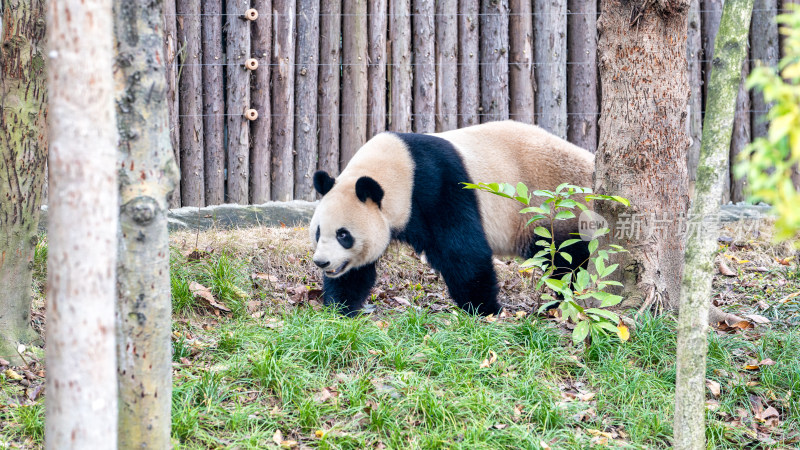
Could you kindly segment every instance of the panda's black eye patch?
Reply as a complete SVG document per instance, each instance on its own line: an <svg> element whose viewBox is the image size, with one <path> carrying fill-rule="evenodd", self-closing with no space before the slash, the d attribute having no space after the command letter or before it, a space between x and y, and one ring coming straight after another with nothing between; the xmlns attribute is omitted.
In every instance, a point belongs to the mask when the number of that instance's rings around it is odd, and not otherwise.
<svg viewBox="0 0 800 450"><path fill-rule="evenodd" d="M316 242L318 242L320 238L320 228L318 225L316 232L315 238Z"/></svg>
<svg viewBox="0 0 800 450"><path fill-rule="evenodd" d="M346 249L350 249L354 243L354 239L348 230L344 228L337 229L336 236L337 240L342 247Z"/></svg>

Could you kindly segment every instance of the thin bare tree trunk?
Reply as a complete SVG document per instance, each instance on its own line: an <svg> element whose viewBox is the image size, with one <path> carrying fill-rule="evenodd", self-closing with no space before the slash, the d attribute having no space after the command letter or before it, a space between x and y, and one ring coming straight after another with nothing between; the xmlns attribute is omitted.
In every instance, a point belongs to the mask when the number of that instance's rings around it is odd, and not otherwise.
<svg viewBox="0 0 800 450"><path fill-rule="evenodd" d="M25 0L6 5L2 15L2 27L0 51L0 200L0 281L3 291L0 295L0 357L16 364L24 363L17 353L18 344L27 345L38 337L30 326L32 271L31 265L37 240L39 213L42 202L42 187L46 177L47 140L46 136L47 92L45 69L45 35L43 26L38 26L45 18L44 2Z"/></svg>
<svg viewBox="0 0 800 450"><path fill-rule="evenodd" d="M272 200L281 201L290 201L293 196L294 172L294 74L295 50L295 0L273 0L273 8L272 12L274 28L272 68L272 161Z"/></svg>
<svg viewBox="0 0 800 450"><path fill-rule="evenodd" d="M568 113L567 124L567 138L571 143L595 153L597 146L597 125L599 106L598 99L596 54L597 56L597 4L596 0L569 0L568 5L571 14L568 18L568 28L567 59L570 63L567 67L567 109Z"/></svg>
<svg viewBox="0 0 800 450"><path fill-rule="evenodd" d="M746 56L743 62L741 77L741 81L737 98L733 132L730 147L729 181L728 179L729 191L722 194L723 202L731 201L735 203L744 201L746 197L745 191L747 183L746 178L736 178L733 172L730 168L737 160L738 156L751 141L751 105L749 92L745 87L745 82L750 71Z"/></svg>
<svg viewBox="0 0 800 450"><path fill-rule="evenodd" d="M177 166L180 167L180 129L178 75L179 56L178 54L180 45L178 40L176 0L165 0L163 4L164 18L164 47L166 59L166 75L168 87L167 91L170 126L170 138ZM179 208L181 204L180 182L170 196L170 208Z"/></svg>
<svg viewBox="0 0 800 450"><path fill-rule="evenodd" d="M459 41L458 56L459 66L458 87L459 109L458 126L463 127L478 124L479 120L480 97L479 44L479 15L480 9L478 0L459 0Z"/></svg>
<svg viewBox="0 0 800 450"><path fill-rule="evenodd" d="M732 128L739 89L741 82L742 65L747 53L747 34L754 0L727 0L722 15L722 26L714 44L716 56L709 84L695 199L692 204L691 217L703 218L704 228L689 230L685 259L686 268L682 283L677 342L676 403L674 421L674 449L705 449L705 381L707 346L706 335L714 269L713 256L717 248L717 235L720 197L727 168Z"/></svg>
<svg viewBox="0 0 800 450"><path fill-rule="evenodd" d="M252 23L251 55L258 60L259 66L251 76L251 107L258 112L259 118L251 122L251 131L250 190L252 204L263 204L271 199L271 140L272 126L270 81L271 71L272 31L272 7L271 0L253 0L253 8L259 11L259 17Z"/></svg>
<svg viewBox="0 0 800 450"><path fill-rule="evenodd" d="M510 94L510 118L519 121L531 124L535 123L534 114L534 94L533 43L533 32L532 5L530 0L510 0L509 36L510 50L509 70Z"/></svg>
<svg viewBox="0 0 800 450"><path fill-rule="evenodd" d="M690 140L690 144L687 154L687 162L689 181L690 197L694 189L695 179L699 157L702 135L702 123L703 97L704 89L702 60L704 55L700 7L701 0L690 0L690 8L688 20L687 53L689 84L690 88L687 123L687 130Z"/></svg>
<svg viewBox="0 0 800 450"><path fill-rule="evenodd" d="M118 221L117 150L117 126L114 113L114 61L112 0L75 0L48 2L47 15L49 110L49 180L53 194L49 208L48 255L45 356L47 361L46 396L45 449L92 449L115 448L117 441L118 393L116 373L117 363L115 339L115 294ZM160 38L151 44L159 49Z"/></svg>
<svg viewBox="0 0 800 450"><path fill-rule="evenodd" d="M386 66L387 48L388 7L387 0L370 0L368 4L369 50L368 82L367 129L367 139L386 130L386 98L387 84L386 80L387 70Z"/></svg>
<svg viewBox="0 0 800 450"><path fill-rule="evenodd" d="M118 89L116 101L119 135L119 168L120 222L118 267L117 340L119 399L119 448L169 448L171 444L171 308L169 254L169 238L167 228L168 195L179 182L178 168L174 159L169 132L168 99L162 94L168 90L164 64L159 62L161 35L161 8L158 2L147 0L115 0L115 19L117 55L125 55L127 64L115 71Z"/></svg>
<svg viewBox="0 0 800 450"><path fill-rule="evenodd" d="M508 0L491 0L481 2L480 38L481 114L481 122L485 122L509 119L509 114L508 43Z"/></svg>
<svg viewBox="0 0 800 450"><path fill-rule="evenodd" d="M689 143L685 112L688 106L688 90L686 48L689 0L672 0L649 4L641 11L641 4L618 0L601 0L602 15L599 20L598 61L602 91L599 143L596 160L595 191L602 194L617 195L630 199L630 208L611 202L601 202L595 205L596 212L606 218L612 231L609 237L612 242L623 246L630 252L617 255L625 288L623 307L678 306L685 245L679 233L689 203L687 170L684 163Z"/></svg>
<svg viewBox="0 0 800 450"><path fill-rule="evenodd" d="M202 10L204 15L202 19L203 63L202 71L203 81L203 101L204 163L205 200L207 205L216 205L224 203L225 181L225 153L224 149L225 125L225 107L223 85L223 75L225 64L222 43L222 21L218 19L222 13L222 0L203 0ZM175 0L164 0L169 4ZM191 18L191 20L200 20L200 18Z"/></svg>
<svg viewBox="0 0 800 450"><path fill-rule="evenodd" d="M390 4L390 35L392 54L391 85L390 130L398 132L410 132L412 123L412 83L413 77L411 55L411 33L410 0L392 0Z"/></svg>
<svg viewBox="0 0 800 450"><path fill-rule="evenodd" d="M333 176L339 175L339 119L341 53L340 49L341 31L341 0L326 0L321 4L320 41L320 56L318 110L319 108L319 151L318 170L324 170Z"/></svg>
<svg viewBox="0 0 800 450"><path fill-rule="evenodd" d="M245 63L250 57L251 46L250 21L241 18L250 7L250 0L226 0L227 24L226 46L227 50L227 97L226 101L227 127L227 203L249 204L250 142L250 124L244 115L246 110L250 108L250 72L244 67Z"/></svg>
<svg viewBox="0 0 800 450"><path fill-rule="evenodd" d="M567 41L566 37L567 25L567 0L535 0L534 7L534 22L535 38L534 42L535 64L535 77L537 88L535 101L537 124L546 130L566 140L567 134L567 76L566 71Z"/></svg>
<svg viewBox="0 0 800 450"><path fill-rule="evenodd" d="M412 0L413 13L414 77L413 110L414 117L413 121L414 131L419 133L435 132L436 76L435 59L435 36L434 21L435 9L434 0Z"/></svg>
<svg viewBox="0 0 800 450"><path fill-rule="evenodd" d="M361 146L366 142L367 122L367 91L368 87L367 70L368 49L367 44L367 11L366 0L343 0L343 25L342 42L343 54L341 133L340 148L340 168L343 168Z"/></svg>
<svg viewBox="0 0 800 450"><path fill-rule="evenodd" d="M750 51L753 67L760 65L772 67L777 66L779 55L779 38L778 27L775 19L779 0L755 0L753 10L750 34ZM752 118L752 138L767 137L768 123L766 115L769 106L764 100L763 93L753 90L751 96L753 113Z"/></svg>
<svg viewBox="0 0 800 450"><path fill-rule="evenodd" d="M181 193L183 206L205 206L204 165L204 132L202 112L202 73L201 26L201 0L177 0L177 17L179 46L183 48L179 82L180 98L179 102L180 120L180 143Z"/></svg>
<svg viewBox="0 0 800 450"><path fill-rule="evenodd" d="M295 101L296 113L294 130L295 134L295 175L294 198L311 201L315 196L312 179L313 174L316 170L318 149L317 136L317 90L319 51L319 24L320 0L298 0L297 27L297 63L295 75Z"/></svg>
<svg viewBox="0 0 800 450"><path fill-rule="evenodd" d="M436 3L436 121L436 131L447 131L458 127L458 16L454 14L458 8L458 0L441 0Z"/></svg>

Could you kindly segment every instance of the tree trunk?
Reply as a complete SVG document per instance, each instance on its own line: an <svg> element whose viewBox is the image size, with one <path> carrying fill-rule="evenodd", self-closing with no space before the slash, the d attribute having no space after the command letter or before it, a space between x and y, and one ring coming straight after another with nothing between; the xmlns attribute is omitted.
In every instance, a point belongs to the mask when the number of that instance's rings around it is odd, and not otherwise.
<svg viewBox="0 0 800 450"><path fill-rule="evenodd" d="M435 58L435 33L434 24L435 6L433 0L412 0L413 10L413 22L414 68L413 119L414 131L418 133L435 132L436 77Z"/></svg>
<svg viewBox="0 0 800 450"><path fill-rule="evenodd" d="M792 179L796 190L800 191L800 166L795 166L795 167L792 173ZM781 0L781 9L782 13L790 13L788 4L800 4L800 0ZM783 35L781 35L779 48L781 56L785 56L786 53L783 42Z"/></svg>
<svg viewBox="0 0 800 450"><path fill-rule="evenodd" d="M479 0L459 0L459 38L458 57L459 65L458 88L459 108L458 127L464 127L479 124L480 92L479 49Z"/></svg>
<svg viewBox="0 0 800 450"><path fill-rule="evenodd" d="M179 46L177 27L176 0L165 0L163 6L165 23L164 28L164 51L166 58L166 75L168 87L167 91L170 126L170 137L176 163L180 168L180 129L179 106L178 71L179 58L178 54ZM181 208L181 200L180 183L178 183L170 197L170 208Z"/></svg>
<svg viewBox="0 0 800 450"><path fill-rule="evenodd" d="M580 0L569 0L568 5L571 14L568 18L568 47L567 57L570 64L567 67L567 137L569 141L580 147L595 153L597 148L597 125L599 105L598 100L596 55L597 57L597 28L596 24L597 4L595 0L590 1Z"/></svg>
<svg viewBox="0 0 800 450"><path fill-rule="evenodd" d="M369 50L368 82L367 129L367 139L386 130L386 96L387 84L386 80L387 70L386 66L387 48L388 7L387 0L370 0L368 4Z"/></svg>
<svg viewBox="0 0 800 450"><path fill-rule="evenodd" d="M690 0L691 5L689 13L688 24L687 53L689 84L689 101L687 123L687 130L690 140L690 144L687 154L687 161L690 197L694 189L695 179L699 157L702 135L703 94L704 90L702 58L704 53L700 11L700 0Z"/></svg>
<svg viewBox="0 0 800 450"><path fill-rule="evenodd" d="M508 33L509 20L508 15L508 0L490 0L481 2L480 39L481 52L480 57L481 95L481 122L504 120L509 118L509 103L508 52L509 48Z"/></svg>
<svg viewBox="0 0 800 450"><path fill-rule="evenodd" d="M180 143L181 193L183 206L205 206L204 190L204 132L202 112L202 74L201 25L201 0L177 0L177 16L179 47L183 48L179 82L180 94L179 107L180 115Z"/></svg>
<svg viewBox="0 0 800 450"><path fill-rule="evenodd" d="M744 201L746 197L745 191L747 183L746 178L736 178L733 172L730 168L737 159L739 155L751 141L751 105L749 92L745 87L745 82L750 72L749 62L745 56L743 63L741 75L741 81L736 103L736 112L734 122L733 134L731 140L730 151L729 178L728 182L729 190L722 193L723 203L730 201L735 203Z"/></svg>
<svg viewBox="0 0 800 450"><path fill-rule="evenodd" d="M436 5L437 18L436 23L436 86L436 131L446 131L458 128L458 16L453 14L458 10L458 0L439 0Z"/></svg>
<svg viewBox="0 0 800 450"><path fill-rule="evenodd" d="M202 19L203 63L202 71L203 81L203 104L204 148L204 179L205 185L204 192L206 205L216 205L224 203L225 183L225 107L223 85L223 76L225 64L222 42L222 21L217 18L223 13L222 0L203 0L202 10L204 15ZM164 0L169 4L175 0Z"/></svg>
<svg viewBox="0 0 800 450"><path fill-rule="evenodd" d="M0 56L0 187L0 260L0 286L4 287L0 299L0 357L17 364L23 363L17 352L17 344L27 345L38 337L30 326L32 271L31 264L37 239L40 206L42 202L42 186L46 176L47 140L46 136L47 90L45 71L45 2L26 0L6 4L2 17Z"/></svg>
<svg viewBox="0 0 800 450"><path fill-rule="evenodd" d="M341 0L325 0L321 6L320 31L320 57L318 105L319 113L319 152L318 169L327 171L332 177L339 174L339 131L340 109L339 111L341 56L340 46L341 36Z"/></svg>
<svg viewBox="0 0 800 450"><path fill-rule="evenodd" d="M250 188L251 200L253 204L261 204L271 200L271 140L272 126L270 81L271 71L272 33L272 9L271 0L253 0L253 6L259 13L258 18L252 24L251 55L259 61L259 67L251 76L251 107L258 112L259 118L251 122L251 132Z"/></svg>
<svg viewBox="0 0 800 450"><path fill-rule="evenodd" d="M567 82L566 68L567 46L566 34L567 26L567 0L535 0L535 13L534 17L535 41L534 45L537 91L535 100L537 120L538 125L548 131L562 138L567 139L567 94L566 90Z"/></svg>
<svg viewBox="0 0 800 450"><path fill-rule="evenodd" d="M632 200L629 208L613 202L598 202L594 209L609 222L611 242L625 247L630 253L618 253L625 298L622 307L662 305L677 307L683 266L684 246L679 231L689 203L687 171L684 163L689 142L686 123L688 92L686 46L689 0L671 0L650 4L640 11L641 4L618 0L603 0L601 4L602 15L598 21L598 60L602 93L599 143L596 160L595 191L602 194L619 195Z"/></svg>
<svg viewBox="0 0 800 450"><path fill-rule="evenodd" d="M272 160L272 200L281 201L290 201L293 196L294 172L294 72L295 50L295 0L273 0L273 7L272 11L274 28L272 70Z"/></svg>
<svg viewBox="0 0 800 450"><path fill-rule="evenodd" d="M295 101L296 112L294 128L295 136L295 175L294 198L310 201L316 198L312 180L313 174L316 170L318 149L317 134L317 90L319 51L319 24L320 0L298 0L297 27L297 59L295 77Z"/></svg>
<svg viewBox="0 0 800 450"><path fill-rule="evenodd" d="M341 134L340 149L340 168L344 168L355 153L366 141L367 109L367 60L368 56L367 39L367 11L366 0L343 0L343 23L342 44L343 52Z"/></svg>
<svg viewBox="0 0 800 450"><path fill-rule="evenodd" d="M510 100L509 114L511 119L531 124L535 124L534 115L534 94L533 43L533 24L530 0L510 0L509 34L510 54L509 66Z"/></svg>
<svg viewBox="0 0 800 450"><path fill-rule="evenodd" d="M392 0L390 4L390 35L392 54L390 124L390 130L398 132L410 132L412 121L412 90L411 35L410 0Z"/></svg>
<svg viewBox="0 0 800 450"><path fill-rule="evenodd" d="M688 230L685 275L682 282L679 315L677 353L676 400L674 423L674 449L705 449L705 380L707 347L706 336L713 275L715 271L713 259L717 246L719 199L729 163L728 157L737 96L741 82L741 68L746 55L747 33L754 0L726 0L720 30L714 45L716 54L709 85L695 198L692 204L691 217L703 218L704 228Z"/></svg>
<svg viewBox="0 0 800 450"><path fill-rule="evenodd" d="M249 175L250 171L249 150L250 139L249 135L250 125L244 114L250 107L250 71L245 68L245 63L250 57L251 46L250 37L250 21L242 18L243 14L250 8L250 0L226 0L227 24L226 44L227 50L227 98L226 102L227 134L227 203L249 204Z"/></svg>
<svg viewBox="0 0 800 450"><path fill-rule="evenodd" d="M778 0L755 0L753 10L750 34L750 52L754 67L758 65L773 67L777 66L779 55L779 40L778 27L775 19L777 12ZM753 89L751 93L752 109L752 138L767 137L768 121L766 113L770 106L764 100L763 94Z"/></svg>
<svg viewBox="0 0 800 450"><path fill-rule="evenodd" d="M116 246L118 229L117 134L114 111L114 65L112 0L74 0L48 3L47 15L49 110L49 180L53 194L49 208L47 294L46 317L46 396L45 449L80 449L113 448L117 444L118 393L116 373L115 318ZM160 36L150 44L160 49ZM166 96L163 88L153 96Z"/></svg>
<svg viewBox="0 0 800 450"><path fill-rule="evenodd" d="M116 41L118 58L125 58L126 64L119 65L115 73L118 90L116 99L119 136L119 166L120 224L118 259L117 347L119 394L119 448L169 448L171 429L171 309L169 256L170 252L167 225L168 197L180 180L170 141L167 90L165 67L160 61L161 15L159 3L148 0L115 0Z"/></svg>

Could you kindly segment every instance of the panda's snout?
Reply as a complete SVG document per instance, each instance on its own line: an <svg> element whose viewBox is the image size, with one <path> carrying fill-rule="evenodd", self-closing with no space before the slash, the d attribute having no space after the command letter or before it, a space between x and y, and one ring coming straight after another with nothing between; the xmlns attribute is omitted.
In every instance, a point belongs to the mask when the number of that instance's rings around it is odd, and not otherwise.
<svg viewBox="0 0 800 450"><path fill-rule="evenodd" d="M330 266L330 261L322 261L314 259L313 261L319 268L323 269L329 266Z"/></svg>

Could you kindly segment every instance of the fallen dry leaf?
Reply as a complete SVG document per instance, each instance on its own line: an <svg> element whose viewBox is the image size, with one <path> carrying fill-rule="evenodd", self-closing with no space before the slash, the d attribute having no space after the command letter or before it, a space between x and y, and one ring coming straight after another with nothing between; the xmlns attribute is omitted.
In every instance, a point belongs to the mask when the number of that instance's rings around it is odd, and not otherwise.
<svg viewBox="0 0 800 450"><path fill-rule="evenodd" d="M786 303L790 301L790 300L799 296L800 296L800 291L798 291L788 295L780 300L779 299L779 303Z"/></svg>
<svg viewBox="0 0 800 450"><path fill-rule="evenodd" d="M260 272L255 272L251 274L251 278L254 280L263 280L268 281L272 283L278 283L279 281L277 277L276 276Z"/></svg>
<svg viewBox="0 0 800 450"><path fill-rule="evenodd" d="M275 444L280 446L283 441L283 435L279 428L274 434L273 437L273 441Z"/></svg>
<svg viewBox="0 0 800 450"><path fill-rule="evenodd" d="M719 397L721 392L721 387L720 383L710 379L706 379L706 385L709 389L714 397Z"/></svg>
<svg viewBox="0 0 800 450"><path fill-rule="evenodd" d="M493 428L500 430L507 428L509 426L506 424L496 424L492 426L494 427Z"/></svg>
<svg viewBox="0 0 800 450"><path fill-rule="evenodd" d="M551 448L546 442L542 441L540 441L540 447L545 450L551 450Z"/></svg>
<svg viewBox="0 0 800 450"><path fill-rule="evenodd" d="M196 298L200 298L206 301L208 305L221 311L230 312L230 309L223 304L217 301L209 289L202 285L196 282L192 281L189 286L189 288L192 293Z"/></svg>
<svg viewBox="0 0 800 450"><path fill-rule="evenodd" d="M770 406L765 410L762 411L755 415L755 418L760 420L765 421L770 418L774 418L772 417L778 418L780 417L779 413L775 408Z"/></svg>
<svg viewBox="0 0 800 450"><path fill-rule="evenodd" d="M24 378L12 369L8 368L4 373L4 375L8 378L12 380L18 381L23 379Z"/></svg>
<svg viewBox="0 0 800 450"><path fill-rule="evenodd" d="M763 316L756 314L748 314L744 316L750 319L754 322L760 324L765 324L770 323L769 319Z"/></svg>
<svg viewBox="0 0 800 450"><path fill-rule="evenodd" d="M374 322L377 327L382 330L385 330L387 327L388 329L389 324L388 322L381 320L380 321L376 321Z"/></svg>
<svg viewBox="0 0 800 450"><path fill-rule="evenodd" d="M725 264L723 260L719 260L718 265L718 267L720 274L725 275L723 276L733 277L737 276L737 273L731 269Z"/></svg>
<svg viewBox="0 0 800 450"><path fill-rule="evenodd" d="M620 322L617 327L617 331L619 338L623 341L628 341L630 337L630 333L628 327Z"/></svg>
<svg viewBox="0 0 800 450"><path fill-rule="evenodd" d="M483 360L479 367L482 368L487 368L495 362L496 362L497 358L497 354L493 351L490 350L489 354L489 358Z"/></svg>

